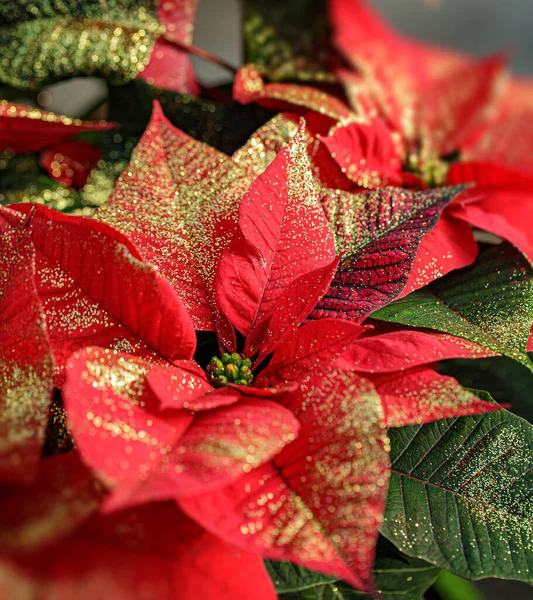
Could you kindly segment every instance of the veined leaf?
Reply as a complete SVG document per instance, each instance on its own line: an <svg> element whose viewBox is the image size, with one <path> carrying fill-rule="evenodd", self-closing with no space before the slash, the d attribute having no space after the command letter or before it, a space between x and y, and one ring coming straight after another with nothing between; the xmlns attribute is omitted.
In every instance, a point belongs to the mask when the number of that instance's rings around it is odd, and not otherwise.
<svg viewBox="0 0 533 600"><path fill-rule="evenodd" d="M425 234L435 226L442 210L461 189L451 187L427 192L414 192L393 188L386 188L363 194L353 194L336 190L329 190L330 194L324 201L324 206L336 240L338 252L343 255L335 277L329 289L312 314L313 318L334 317L361 320L374 310L389 303L401 293L407 282L420 242Z"/></svg>
<svg viewBox="0 0 533 600"><path fill-rule="evenodd" d="M389 431L391 442L391 475L385 521L381 532L405 553L422 558L465 578L476 579L492 576L530 581L533 565L533 526L531 490L533 483L533 427L521 418L503 410L488 414L436 422L428 425L406 427Z"/></svg>
<svg viewBox="0 0 533 600"><path fill-rule="evenodd" d="M451 274L374 313L373 318L414 326L439 330L469 340L498 353L509 356L532 370L532 364L526 353L526 347L533 318L533 269L524 256L507 243L485 251L473 266Z"/></svg>

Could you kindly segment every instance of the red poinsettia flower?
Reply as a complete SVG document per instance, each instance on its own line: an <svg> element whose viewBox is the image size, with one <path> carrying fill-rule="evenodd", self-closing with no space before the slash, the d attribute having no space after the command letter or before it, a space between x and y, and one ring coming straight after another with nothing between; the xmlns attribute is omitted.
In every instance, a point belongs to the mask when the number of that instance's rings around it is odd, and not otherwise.
<svg viewBox="0 0 533 600"><path fill-rule="evenodd" d="M338 262L334 239L313 180L302 131L254 182L241 201L231 241L220 251L211 289L215 324L222 353L202 369L192 361L155 362L108 349L90 348L76 352L69 360L63 394L72 432L82 458L112 490L104 511L113 511L156 501L175 499L186 514L211 533L246 552L297 563L344 578L360 589L372 589L371 567L386 496L388 473L387 427L499 408L480 401L453 381L424 366L413 372L369 378L334 364L364 330L352 322L326 319L301 325L333 280ZM192 326L182 313L183 337ZM270 365L261 372L262 360L270 355ZM239 348L234 328L245 338ZM224 228L221 245L228 236Z"/></svg>

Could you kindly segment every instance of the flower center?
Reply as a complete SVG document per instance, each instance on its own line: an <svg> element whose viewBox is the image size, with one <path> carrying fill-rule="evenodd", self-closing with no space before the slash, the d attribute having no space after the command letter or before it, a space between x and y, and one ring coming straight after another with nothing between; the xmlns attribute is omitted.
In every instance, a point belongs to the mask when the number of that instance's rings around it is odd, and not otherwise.
<svg viewBox="0 0 533 600"><path fill-rule="evenodd" d="M237 353L224 353L221 358L215 357L212 358L207 368L211 380L217 387L224 387L231 383L235 383L241 385L251 385L253 379L253 375L251 369L251 360Z"/></svg>

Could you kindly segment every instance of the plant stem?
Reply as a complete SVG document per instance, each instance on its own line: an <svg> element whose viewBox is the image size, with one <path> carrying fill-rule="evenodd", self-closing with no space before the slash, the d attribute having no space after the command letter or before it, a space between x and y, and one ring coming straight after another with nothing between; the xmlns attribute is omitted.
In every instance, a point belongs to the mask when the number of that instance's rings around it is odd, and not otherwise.
<svg viewBox="0 0 533 600"><path fill-rule="evenodd" d="M486 600L485 597L474 583L445 571L443 571L434 583L433 587L442 600Z"/></svg>
<svg viewBox="0 0 533 600"><path fill-rule="evenodd" d="M207 51L192 44L185 44L179 41L171 35L166 33L161 37L181 50L197 56L202 59L217 65L233 73L237 73L238 69L221 58Z"/></svg>

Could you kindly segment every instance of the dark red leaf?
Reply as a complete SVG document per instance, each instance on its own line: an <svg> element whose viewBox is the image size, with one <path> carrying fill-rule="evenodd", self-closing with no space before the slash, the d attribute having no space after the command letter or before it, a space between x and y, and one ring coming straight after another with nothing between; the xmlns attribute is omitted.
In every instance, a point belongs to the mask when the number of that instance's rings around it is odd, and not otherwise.
<svg viewBox="0 0 533 600"><path fill-rule="evenodd" d="M335 234L337 245L343 256L334 279L329 289L312 314L313 318L335 317L352 319L360 321L378 308L387 304L399 296L407 284L415 257L421 240L436 224L442 211L458 192L459 188L441 188L424 192L414 192L393 188L383 188L366 194L352 194L336 191L324 199L324 206Z"/></svg>

